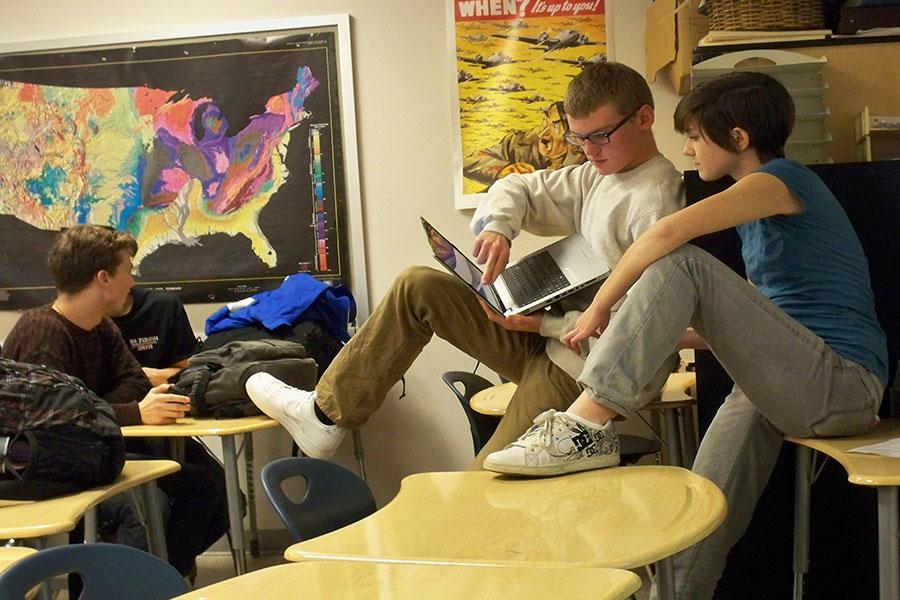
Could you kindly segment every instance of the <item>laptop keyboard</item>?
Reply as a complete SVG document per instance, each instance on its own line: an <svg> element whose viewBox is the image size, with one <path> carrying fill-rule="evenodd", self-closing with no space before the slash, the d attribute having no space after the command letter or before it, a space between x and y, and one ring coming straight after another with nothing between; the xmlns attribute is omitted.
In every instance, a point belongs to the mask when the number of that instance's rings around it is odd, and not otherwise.
<svg viewBox="0 0 900 600"><path fill-rule="evenodd" d="M543 298L570 285L568 280L548 251L531 256L526 261L507 267L503 274L503 278L513 299L518 306L523 306Z"/></svg>

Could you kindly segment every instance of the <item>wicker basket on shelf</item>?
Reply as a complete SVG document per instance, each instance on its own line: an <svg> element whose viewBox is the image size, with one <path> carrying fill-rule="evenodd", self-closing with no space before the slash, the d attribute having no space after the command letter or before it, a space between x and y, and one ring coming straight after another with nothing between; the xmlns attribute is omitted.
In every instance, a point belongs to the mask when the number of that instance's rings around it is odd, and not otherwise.
<svg viewBox="0 0 900 600"><path fill-rule="evenodd" d="M709 30L740 31L765 31L821 29L825 27L821 0L706 0L705 8L709 15Z"/></svg>

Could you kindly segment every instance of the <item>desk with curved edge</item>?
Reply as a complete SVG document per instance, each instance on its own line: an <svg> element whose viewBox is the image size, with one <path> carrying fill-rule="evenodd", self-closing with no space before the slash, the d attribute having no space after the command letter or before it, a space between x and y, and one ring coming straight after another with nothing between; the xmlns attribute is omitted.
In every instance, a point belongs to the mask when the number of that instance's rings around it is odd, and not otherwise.
<svg viewBox="0 0 900 600"><path fill-rule="evenodd" d="M247 467L248 505L248 514L251 533L251 546L257 554L258 542L255 505L253 490L253 458L252 431L278 427L278 422L264 415L231 419L187 418L179 419L177 423L169 425L138 425L121 427L124 437L162 437L171 438L177 442L179 438L198 436L219 436L222 442L228 511L235 566L238 576L246 571L245 541L241 512L240 491L237 461L239 453L235 444L234 435L245 434L245 440L242 449ZM176 457L184 453L176 450L172 452Z"/></svg>
<svg viewBox="0 0 900 600"><path fill-rule="evenodd" d="M879 564L879 591L881 600L900 598L900 546L897 541L900 528L898 516L898 487L900 483L900 459L872 454L852 453L847 452L857 447L875 444L900 438L900 420L890 419L879 422L871 431L863 435L844 438L799 438L785 435L785 440L798 445L795 502L794 560L794 598L803 598L803 577L808 569L809 555L810 489L816 469L813 464L814 450L834 459L848 472L848 480L851 484L876 487L877 493Z"/></svg>
<svg viewBox="0 0 900 600"><path fill-rule="evenodd" d="M511 478L483 471L414 474L403 479L399 494L386 506L369 517L334 532L290 546L284 556L291 561L334 559L416 561L456 563L507 563L520 564L551 563L590 567L633 568L660 561L663 574L662 597L674 597L669 563L666 558L706 537L722 522L727 510L722 492L708 480L679 467L637 466L589 471L558 477L538 479Z"/></svg>
<svg viewBox="0 0 900 600"><path fill-rule="evenodd" d="M517 388L516 383L508 382L490 387L473 395L470 401L471 408L481 414L502 417L505 413L510 400ZM670 375L661 393L661 399L657 402L680 407L694 403L691 392L696 384L696 372L677 372Z"/></svg>
<svg viewBox="0 0 900 600"><path fill-rule="evenodd" d="M67 495L40 501L3 501L0 505L0 539L23 538L38 538L38 545L42 547L44 538L51 535L71 531L82 516L85 516L85 541L95 541L96 523L92 509L102 501L138 486L146 484L181 469L176 462L167 460L126 461L122 472L114 482ZM154 553L162 557L166 556L161 514L154 493L145 493L144 498L148 506L149 541Z"/></svg>
<svg viewBox="0 0 900 600"><path fill-rule="evenodd" d="M517 388L517 384L512 382L507 382L490 387L477 393L472 396L469 402L471 408L481 414L500 417L504 416L509 403Z"/></svg>
<svg viewBox="0 0 900 600"><path fill-rule="evenodd" d="M265 598L269 600L336 598L390 598L394 600L416 600L432 598L516 598L520 600L541 600L559 597L563 589L566 597L606 600L624 600L640 588L640 577L628 571L613 569L539 566L459 565L416 563L393 563L369 561L314 561L267 568L234 578L180 596L175 600L244 600L248 598Z"/></svg>

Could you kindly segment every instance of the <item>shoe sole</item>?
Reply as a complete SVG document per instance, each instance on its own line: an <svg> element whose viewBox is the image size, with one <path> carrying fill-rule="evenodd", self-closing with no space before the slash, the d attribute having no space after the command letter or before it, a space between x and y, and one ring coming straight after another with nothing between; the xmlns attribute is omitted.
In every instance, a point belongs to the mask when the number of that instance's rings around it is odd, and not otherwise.
<svg viewBox="0 0 900 600"><path fill-rule="evenodd" d="M339 446L339 443L332 451L322 450L320 445L313 442L303 434L302 429L298 426L293 426L293 421L288 422L292 424L291 426L281 423L291 436L293 440L297 443L298 448L308 457L326 460L334 456ZM309 450L314 447L314 451Z"/></svg>
<svg viewBox="0 0 900 600"><path fill-rule="evenodd" d="M618 457L608 456L597 459L588 459L553 465L539 466L517 465L509 465L493 463L487 458L483 465L483 469L503 474L539 477L544 477L618 466L620 461Z"/></svg>

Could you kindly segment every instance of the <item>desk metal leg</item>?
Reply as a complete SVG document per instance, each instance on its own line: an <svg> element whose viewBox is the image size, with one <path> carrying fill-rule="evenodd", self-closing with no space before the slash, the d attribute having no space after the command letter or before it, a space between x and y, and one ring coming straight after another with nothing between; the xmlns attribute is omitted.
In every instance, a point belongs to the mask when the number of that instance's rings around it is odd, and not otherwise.
<svg viewBox="0 0 900 600"><path fill-rule="evenodd" d="M255 558L260 557L260 551L255 498L254 467L254 454L252 434L249 432L244 435L244 446L245 468L247 492L247 509L249 532L250 554Z"/></svg>
<svg viewBox="0 0 900 600"><path fill-rule="evenodd" d="M245 542L240 503L240 490L238 476L237 458L234 435L222 436L223 452L229 522L236 572L238 576L246 573Z"/></svg>
<svg viewBox="0 0 900 600"><path fill-rule="evenodd" d="M808 572L809 564L810 503L812 479L812 467L813 449L797 445L795 491L793 565L794 577L793 600L803 600L804 576Z"/></svg>
<svg viewBox="0 0 900 600"><path fill-rule="evenodd" d="M882 486L877 488L878 515L879 573L879 594L880 600L900 600L900 546L898 546L898 531L898 496L897 487L891 486Z"/></svg>
<svg viewBox="0 0 900 600"><path fill-rule="evenodd" d="M143 504L145 508L145 516L147 524L148 545L151 553L168 562L168 558L164 527L161 508L155 482L149 482L140 487L140 492Z"/></svg>
<svg viewBox="0 0 900 600"><path fill-rule="evenodd" d="M683 466L683 461L681 448L680 433L678 425L677 411L673 409L663 410L665 419L670 464L674 466Z"/></svg>
<svg viewBox="0 0 900 600"><path fill-rule="evenodd" d="M88 509L83 515L84 525L84 543L97 543L97 510L95 506Z"/></svg>
<svg viewBox="0 0 900 600"><path fill-rule="evenodd" d="M669 556L657 562L656 577L657 575L657 593L659 600L676 600L675 590L674 571L673 558Z"/></svg>
<svg viewBox="0 0 900 600"><path fill-rule="evenodd" d="M698 445L695 424L694 414L695 406L682 407L682 429L684 436L683 454L684 456L684 467L688 469L692 468L697 453Z"/></svg>

